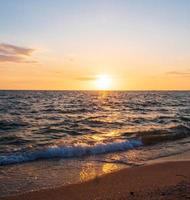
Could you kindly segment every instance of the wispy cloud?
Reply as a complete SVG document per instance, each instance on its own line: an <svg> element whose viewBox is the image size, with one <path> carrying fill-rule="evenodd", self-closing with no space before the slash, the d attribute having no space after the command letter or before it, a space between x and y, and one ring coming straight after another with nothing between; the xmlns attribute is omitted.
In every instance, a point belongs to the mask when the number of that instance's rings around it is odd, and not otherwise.
<svg viewBox="0 0 190 200"><path fill-rule="evenodd" d="M170 71L166 73L167 75L174 76L178 76L182 77L180 76L185 77L190 77L190 69L183 71Z"/></svg>
<svg viewBox="0 0 190 200"><path fill-rule="evenodd" d="M97 79L97 77L95 76L85 76L81 77L76 77L75 80L84 81L92 81Z"/></svg>
<svg viewBox="0 0 190 200"><path fill-rule="evenodd" d="M7 62L24 63L33 63L37 62L33 60L31 58L32 53L36 50L35 49L22 47L14 45L4 43L0 43L0 62Z"/></svg>

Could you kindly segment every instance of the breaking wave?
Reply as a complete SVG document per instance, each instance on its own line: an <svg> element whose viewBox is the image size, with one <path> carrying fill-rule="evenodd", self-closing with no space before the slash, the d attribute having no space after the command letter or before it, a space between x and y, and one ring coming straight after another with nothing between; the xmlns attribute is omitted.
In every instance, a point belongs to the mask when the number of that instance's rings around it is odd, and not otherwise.
<svg viewBox="0 0 190 200"><path fill-rule="evenodd" d="M62 146L52 146L48 148L41 150L30 152L15 153L13 154L8 155L0 156L0 165L5 165L18 163L32 161L40 159L61 158L66 158L79 157L89 155L94 155L108 153L113 152L122 151L130 149L133 149L142 145L142 141L138 140L131 139L123 142L119 142L107 143L108 144L102 143L98 144L91 146L92 145L76 146L70 146L66 147Z"/></svg>

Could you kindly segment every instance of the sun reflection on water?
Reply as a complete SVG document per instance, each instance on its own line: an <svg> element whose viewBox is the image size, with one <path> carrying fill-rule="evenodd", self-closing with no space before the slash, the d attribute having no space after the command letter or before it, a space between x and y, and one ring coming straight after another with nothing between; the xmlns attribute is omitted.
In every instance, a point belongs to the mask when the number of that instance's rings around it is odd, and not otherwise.
<svg viewBox="0 0 190 200"><path fill-rule="evenodd" d="M80 180L82 181L86 181L92 179L96 177L98 173L97 173L95 168L93 164L92 163L88 163L84 165L81 170L80 175Z"/></svg>
<svg viewBox="0 0 190 200"><path fill-rule="evenodd" d="M102 166L102 170L104 173L108 173L118 170L118 166L115 164L111 163L107 163Z"/></svg>
<svg viewBox="0 0 190 200"><path fill-rule="evenodd" d="M91 179L93 179L101 175L113 172L113 171L117 171L117 170L121 169L121 166L117 164L113 163L103 163L98 165L94 165L94 163L88 162L90 163L85 163L81 168L80 175L79 173L81 183L82 182L87 181Z"/></svg>

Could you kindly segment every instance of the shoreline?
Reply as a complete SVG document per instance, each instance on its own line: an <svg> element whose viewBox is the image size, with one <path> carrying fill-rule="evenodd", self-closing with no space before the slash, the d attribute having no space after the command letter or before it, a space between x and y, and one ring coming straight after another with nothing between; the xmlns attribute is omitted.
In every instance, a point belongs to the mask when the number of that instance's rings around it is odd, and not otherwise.
<svg viewBox="0 0 190 200"><path fill-rule="evenodd" d="M174 199L186 199L186 197L190 198L190 151L184 153L162 158L148 162L148 163L142 166L139 166L122 169L118 171L107 174L85 182L63 186L56 188L47 189L20 194L14 196L4 197L0 199L5 200L35 200L33 199L39 200L44 199L48 200L53 199L57 200L59 199L70 200L74 199L78 200L97 199L101 200L106 199Z"/></svg>

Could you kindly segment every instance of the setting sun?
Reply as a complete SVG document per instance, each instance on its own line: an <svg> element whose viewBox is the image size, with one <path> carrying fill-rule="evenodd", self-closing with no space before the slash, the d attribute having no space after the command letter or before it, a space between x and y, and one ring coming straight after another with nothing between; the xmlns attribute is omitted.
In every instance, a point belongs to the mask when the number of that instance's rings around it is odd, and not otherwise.
<svg viewBox="0 0 190 200"><path fill-rule="evenodd" d="M107 90L111 89L111 85L112 81L111 77L108 75L102 74L104 75L101 75L97 76L96 85L97 89L102 90Z"/></svg>

